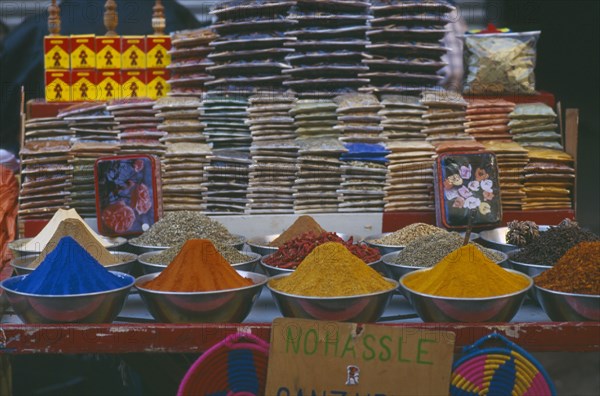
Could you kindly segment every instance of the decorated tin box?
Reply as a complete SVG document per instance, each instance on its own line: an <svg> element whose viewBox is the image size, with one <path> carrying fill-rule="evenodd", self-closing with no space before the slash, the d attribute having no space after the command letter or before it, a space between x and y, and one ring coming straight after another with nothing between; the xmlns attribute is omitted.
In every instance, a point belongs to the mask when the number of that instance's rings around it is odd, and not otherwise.
<svg viewBox="0 0 600 396"><path fill-rule="evenodd" d="M451 153L441 154L437 159L434 174L435 198L437 225L450 229L466 229L470 221L474 229L497 225L501 222L502 212L497 161L493 153L480 151L475 153Z"/></svg>
<svg viewBox="0 0 600 396"><path fill-rule="evenodd" d="M104 157L97 160L95 166L96 196L96 204L98 216L98 228L101 234L112 236L138 235L142 233L162 217L162 201L160 181L160 164L158 159L149 155L131 155L127 156Z"/></svg>

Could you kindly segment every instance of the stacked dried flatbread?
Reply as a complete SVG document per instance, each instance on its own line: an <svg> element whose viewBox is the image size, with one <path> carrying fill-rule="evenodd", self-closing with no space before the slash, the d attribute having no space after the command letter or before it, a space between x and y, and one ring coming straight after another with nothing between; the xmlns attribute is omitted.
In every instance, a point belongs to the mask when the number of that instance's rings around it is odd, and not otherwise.
<svg viewBox="0 0 600 396"><path fill-rule="evenodd" d="M342 93L355 91L369 82L368 78L360 78L359 74L369 71L367 66L361 64L366 43L365 36L369 11L369 2L358 0L297 0L295 9L290 13L290 19L296 23L294 30L289 32L287 37L295 39L285 44L288 48L292 48L296 51L286 58L293 68L283 72L291 77L283 85L292 89L301 97L332 97Z"/></svg>
<svg viewBox="0 0 600 396"><path fill-rule="evenodd" d="M383 128L382 135L389 140L400 141L424 141L427 136L421 132L426 122L423 118L428 106L421 105L419 97L400 95L382 95L381 104L383 107L378 114L382 119L381 124Z"/></svg>
<svg viewBox="0 0 600 396"><path fill-rule="evenodd" d="M563 150L561 134L557 132L558 126L556 122L556 114L551 107L543 103L529 103L525 104L518 104L515 108L509 115L510 121L508 125L513 139L525 147L536 147Z"/></svg>
<svg viewBox="0 0 600 396"><path fill-rule="evenodd" d="M341 133L340 140L343 142L353 143L351 142L374 143L384 142L387 139L382 135L383 127L380 125L382 117L377 114L383 107L375 96L370 94L361 94L351 93L338 96L334 100L338 107L336 108L337 120L337 124L333 127Z"/></svg>
<svg viewBox="0 0 600 396"><path fill-rule="evenodd" d="M572 192L574 187L575 175L575 170L573 167L573 158L568 154L559 150L539 148L537 147L527 147L530 163L525 167L524 174L525 184L524 191L526 195L524 199L523 210L548 209L572 209Z"/></svg>
<svg viewBox="0 0 600 396"><path fill-rule="evenodd" d="M450 50L441 43L446 33L446 26L451 20L448 14L456 9L445 1L416 1L372 0L371 10L373 15L367 35L370 42L367 46L368 58L362 62L369 67L369 72L360 75L370 79L370 86L363 90L380 94L400 94L409 93L418 94L423 90L437 86L443 78L437 74L446 64L441 58Z"/></svg>
<svg viewBox="0 0 600 396"><path fill-rule="evenodd" d="M72 158L70 151L70 139L75 133L69 129L66 121L55 117L31 119L25 122L25 140L20 152L21 164L21 188L19 196L19 217L24 219L41 218L50 218L57 209L67 207L69 200L73 166L69 162Z"/></svg>
<svg viewBox="0 0 600 396"><path fill-rule="evenodd" d="M171 76L169 82L171 89L168 94L170 96L196 96L200 97L205 90L205 83L215 78L207 72L207 68L214 64L205 57L214 49L208 44L218 36L211 30L207 29L199 29L176 32L172 34L172 48L169 52L171 56L171 63L166 67L170 70Z"/></svg>
<svg viewBox="0 0 600 396"><path fill-rule="evenodd" d="M283 34L296 25L296 21L287 18L290 9L296 1L256 0L239 0L217 3L209 13L217 18L212 27L220 37L210 43L214 50L210 57L214 65L207 68L208 72L215 76L214 80L210 81L206 85L212 88L236 92L241 90L251 92L255 89L266 89L281 88L281 84L287 77L281 72L290 68L284 57L291 51L283 45L293 39Z"/></svg>
<svg viewBox="0 0 600 396"><path fill-rule="evenodd" d="M213 149L228 149L235 148L244 150L248 150L252 140L249 127L246 123L248 116L248 96L243 94L226 94L209 92L205 95L200 108L200 120L205 126L204 131Z"/></svg>
<svg viewBox="0 0 600 396"><path fill-rule="evenodd" d="M67 108L60 111L58 117L69 123L69 127L74 133L71 149L73 170L73 175L70 198L70 207L76 209L81 216L96 217L96 207L94 177L94 169L95 161L101 157L116 155L119 151L119 132L116 128L118 124L115 120L113 115L109 113L105 103L82 103Z"/></svg>
<svg viewBox="0 0 600 396"><path fill-rule="evenodd" d="M348 143L344 144L348 152L342 154L343 181L338 192L340 202L339 207L339 212L382 212L385 204L384 197L384 187L386 186L387 164L386 154L390 154L382 143Z"/></svg>
<svg viewBox="0 0 600 396"><path fill-rule="evenodd" d="M339 201L337 192L342 182L342 173L340 157L346 150L337 137L310 137L296 140L299 147L298 172L294 187L296 191L294 195L294 212L301 213L337 212Z"/></svg>
<svg viewBox="0 0 600 396"><path fill-rule="evenodd" d="M433 169L435 150L434 146L424 141L413 141L407 142L401 141L399 142L388 142L387 148L391 153L386 157L389 161L388 166L387 186L385 188L385 211L434 210L433 181Z"/></svg>
<svg viewBox="0 0 600 396"><path fill-rule="evenodd" d="M502 99L491 99L487 100L481 99L468 100L468 106L466 112L466 132L470 134L473 138L479 141L502 140L512 140L509 130L509 114L515 109L515 104Z"/></svg>
<svg viewBox="0 0 600 396"><path fill-rule="evenodd" d="M133 98L131 99L125 99L110 101L106 109L115 117L115 121L119 124L115 127L119 130L120 148L120 154L148 154L160 156L164 153L165 145L158 140L163 137L168 133L159 130L158 127L161 122L153 108L155 102L147 98Z"/></svg>
<svg viewBox="0 0 600 396"><path fill-rule="evenodd" d="M421 104L427 107L426 113L422 116L425 122L422 132L427 135L426 140L434 145L439 144L445 141L466 140L474 140L471 136L465 132L465 127L467 102L463 98L461 94L454 92L442 90L433 90L422 92Z"/></svg>
<svg viewBox="0 0 600 396"><path fill-rule="evenodd" d="M247 151L228 149L213 150L212 155L209 156L210 164L206 167L207 181L205 184L207 190L206 194L207 198L207 211L211 214L235 214L244 213L248 203L247 194L249 175L249 167L251 164L250 153Z"/></svg>
<svg viewBox="0 0 600 396"><path fill-rule="evenodd" d="M163 209L167 212L187 210L204 211L206 207L205 187L206 177L205 169L209 162L208 156L212 153L203 134L204 124L199 121L199 112L200 100L196 97L182 97L176 96L157 99L154 109L163 121L157 128L167 134L159 140L166 146L162 161L162 185Z"/></svg>
<svg viewBox="0 0 600 396"><path fill-rule="evenodd" d="M249 176L248 199L248 213L293 213L294 191L293 186L296 179L298 150L295 140L294 118L289 113L296 99L291 95L287 94L262 93L249 98L250 107L248 109L249 116L247 123L250 127L253 141L250 149L252 160Z"/></svg>
<svg viewBox="0 0 600 396"><path fill-rule="evenodd" d="M517 143L512 141L506 141L488 140L483 143L486 149L492 152L496 155L499 171L500 192L501 196L503 210L520 210L526 194L523 189L523 169L529 162L527 150L522 147Z"/></svg>

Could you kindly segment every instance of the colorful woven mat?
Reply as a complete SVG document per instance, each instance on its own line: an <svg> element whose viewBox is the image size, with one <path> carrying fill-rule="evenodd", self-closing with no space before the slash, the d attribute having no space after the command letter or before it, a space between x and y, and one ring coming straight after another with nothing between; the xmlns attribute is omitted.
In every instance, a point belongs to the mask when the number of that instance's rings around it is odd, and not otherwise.
<svg viewBox="0 0 600 396"><path fill-rule="evenodd" d="M209 396L243 396L264 395L267 371L269 344L252 334L238 333L229 336L206 351L200 357L190 368L181 382L177 395L182 396L202 395Z"/></svg>
<svg viewBox="0 0 600 396"><path fill-rule="evenodd" d="M494 333L482 338L470 346L466 347L463 351L464 355L453 365L450 394L454 396L466 396L487 394L492 395L525 395L529 396L556 395L554 385L544 368L527 352L501 335ZM498 341L506 346L494 347L483 348L483 344L490 341Z"/></svg>

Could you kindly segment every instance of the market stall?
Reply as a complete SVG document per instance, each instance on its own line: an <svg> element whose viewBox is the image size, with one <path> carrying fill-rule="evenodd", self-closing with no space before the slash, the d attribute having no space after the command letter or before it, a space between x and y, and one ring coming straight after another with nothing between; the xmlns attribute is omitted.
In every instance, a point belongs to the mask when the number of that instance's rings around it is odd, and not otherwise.
<svg viewBox="0 0 600 396"><path fill-rule="evenodd" d="M469 34L464 38L468 73L463 93L439 87L448 48L441 44L454 7L444 1L241 1L215 5L211 28L165 34L161 1L154 6L153 36L116 36L117 12L115 1L106 2L106 36L60 36L60 11L54 0L49 10L50 35L45 38L47 97L23 105L18 237L9 234L12 259L0 278L0 354L57 354L204 353L229 335L250 334L276 345L276 318L304 319L320 323L378 323L397 333L452 334L448 349L456 352L495 332L528 350L538 352L597 352L600 348L600 305L597 258L600 237L576 224L577 110L561 111L553 94L536 91L533 70L538 32ZM520 73L509 73L506 52L519 60ZM435 363L451 364L451 352ZM452 391L463 385L455 372Z"/></svg>

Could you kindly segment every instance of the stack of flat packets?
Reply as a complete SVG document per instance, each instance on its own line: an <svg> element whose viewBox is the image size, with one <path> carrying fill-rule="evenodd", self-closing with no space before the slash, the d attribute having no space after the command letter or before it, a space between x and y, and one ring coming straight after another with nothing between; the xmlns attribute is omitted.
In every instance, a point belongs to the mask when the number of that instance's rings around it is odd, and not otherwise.
<svg viewBox="0 0 600 396"><path fill-rule="evenodd" d="M548 209L568 209L572 208L572 191L574 187L575 173L573 166L573 158L568 154L559 150L539 148L537 147L528 147L529 164L526 165L524 172L525 185L524 190L526 196L524 199L523 210Z"/></svg>
<svg viewBox="0 0 600 396"><path fill-rule="evenodd" d="M422 132L427 135L426 140L435 146L436 145L446 141L465 140L474 140L471 136L465 132L466 111L467 103L459 93L443 90L433 90L422 92L421 104L427 106L427 110L423 117L425 124Z"/></svg>
<svg viewBox="0 0 600 396"><path fill-rule="evenodd" d="M506 141L488 140L483 143L486 150L493 152L496 156L499 169L500 189L503 210L521 210L524 199L526 195L523 189L523 169L529 163L528 151L517 143L512 141Z"/></svg>
<svg viewBox="0 0 600 396"><path fill-rule="evenodd" d="M119 131L120 147L120 154L150 154L160 156L164 153L165 145L158 140L166 135L166 132L159 131L158 127L162 120L156 116L156 112L153 108L154 104L153 100L146 98L131 98L110 101L106 109L115 117L116 127Z"/></svg>
<svg viewBox="0 0 600 396"><path fill-rule="evenodd" d="M289 113L295 101L294 95L283 93L270 92L256 94L249 98L250 107L248 109L249 117L246 122L250 127L252 138L252 145L250 149L252 160L249 176L248 199L248 212L252 214L267 213L293 213L294 201L293 193L297 170L298 147L295 142L295 136L294 119Z"/></svg>
<svg viewBox="0 0 600 396"><path fill-rule="evenodd" d="M210 58L215 64L206 69L216 78L206 84L213 89L234 92L244 91L251 92L255 89L268 90L281 87L282 82L288 77L281 73L290 67L284 58L290 51L283 45L292 40L283 34L295 25L296 21L287 18L290 9L296 1L254 0L242 0L232 2L219 2L209 13L218 19L212 27L220 37L210 44L215 50Z"/></svg>
<svg viewBox="0 0 600 396"><path fill-rule="evenodd" d="M556 114L550 106L542 103L529 103L525 104L518 104L509 115L510 121L508 125L512 136L513 140L525 147L537 147L561 150L563 149L561 135L557 132L558 126L556 122Z"/></svg>
<svg viewBox="0 0 600 396"><path fill-rule="evenodd" d="M369 68L369 72L360 75L371 80L370 86L360 90L381 94L418 94L424 90L436 87L442 78L437 72L447 64L441 58L450 50L441 44L446 32L446 26L450 21L449 13L455 8L444 1L422 1L372 0L371 11L374 17L370 21L370 28L367 34L370 43L367 47L368 58L363 61Z"/></svg>
<svg viewBox="0 0 600 396"><path fill-rule="evenodd" d="M118 154L120 149L119 144L119 132L116 128L118 124L110 112L109 114L106 103L81 103L59 111L58 117L66 121L74 134L71 147L73 174L70 198L70 207L76 209L81 216L96 217L96 207L94 177L94 165L96 160L101 157L110 156Z"/></svg>
<svg viewBox="0 0 600 396"><path fill-rule="evenodd" d="M32 119L25 122L25 140L20 152L22 182L19 197L19 217L24 219L41 218L50 218L56 210L67 207L69 200L73 166L68 162L73 158L70 154L70 139L75 133L68 128L68 123L62 119L52 117Z"/></svg>
<svg viewBox="0 0 600 396"><path fill-rule="evenodd" d="M172 38L172 48L169 52L173 61L167 67L171 73L171 78L169 82L171 89L168 96L201 96L205 89L205 84L215 78L207 72L207 68L215 64L205 57L214 49L208 44L218 36L211 30L207 29L199 29L173 33Z"/></svg>
<svg viewBox="0 0 600 396"><path fill-rule="evenodd" d="M468 100L468 106L466 112L466 132L470 134L473 138L479 141L501 140L503 141L512 140L509 130L509 114L515 109L515 104L501 99L486 100L482 99Z"/></svg>
<svg viewBox="0 0 600 396"><path fill-rule="evenodd" d="M383 107L375 96L370 94L351 94L338 95L334 100L338 105L336 112L338 122L334 128L341 132L340 138L348 152L342 154L341 160L344 161L343 169L343 180L341 188L337 191L340 199L339 212L373 211L378 212L382 211L385 203L383 199L384 194L385 178L387 172L385 155L389 154L382 143L388 139L381 134L383 129L380 124L382 117L377 114Z"/></svg>
<svg viewBox="0 0 600 396"><path fill-rule="evenodd" d="M391 141L425 141L427 136L422 131L425 124L423 117L427 109L427 106L421 105L419 97L400 95L383 95L381 101L382 109L377 113L382 119L381 123L383 130L382 135Z"/></svg>
<svg viewBox="0 0 600 396"><path fill-rule="evenodd" d="M385 188L385 211L434 210L433 181L433 170L434 158L436 154L435 147L426 141L413 141L407 142L401 141L399 142L388 142L387 148L391 153L386 157L389 161L388 166L387 186Z"/></svg>
<svg viewBox="0 0 600 396"><path fill-rule="evenodd" d="M300 98L331 97L347 92L352 92L369 83L368 78L362 78L358 75L369 70L362 62L366 43L365 36L369 14L369 2L357 0L297 0L297 4L290 14L290 19L295 22L294 30L287 33L293 40L285 44L296 51L286 58L293 68L283 71L291 77L282 84L287 87L293 89Z"/></svg>
<svg viewBox="0 0 600 396"><path fill-rule="evenodd" d="M196 97L166 97L158 100L153 108L163 121L158 128L167 134L160 139L166 148L162 161L162 183L163 209L167 212L187 210L202 211L206 209L206 189L203 185L206 181L205 169L208 164L208 157L211 151L203 134L204 124L199 121L199 113L200 100Z"/></svg>

